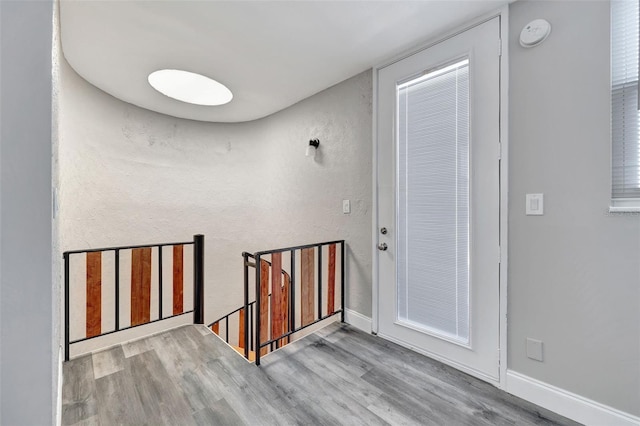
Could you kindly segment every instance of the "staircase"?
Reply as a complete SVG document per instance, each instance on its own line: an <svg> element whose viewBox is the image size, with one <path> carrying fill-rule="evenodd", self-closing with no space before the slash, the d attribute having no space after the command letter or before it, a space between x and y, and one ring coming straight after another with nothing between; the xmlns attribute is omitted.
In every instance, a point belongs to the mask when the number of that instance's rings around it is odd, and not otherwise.
<svg viewBox="0 0 640 426"><path fill-rule="evenodd" d="M192 314L194 324L204 324L204 235L195 235L192 241L73 250L64 252L65 308L65 361L70 359L72 345L83 346L74 351L76 355L132 339L130 330ZM248 360L260 365L260 358L296 339L302 330L338 314L344 323L345 265L345 240L340 240L242 254L244 275L244 302L242 306L209 324L212 331L223 339ZM184 301L184 290L191 282L193 286L193 301ZM158 327L139 329L138 337L158 332ZM163 260L171 259L171 271L164 271ZM77 309L85 315L83 319L74 310L74 323L71 322L71 308ZM112 335L111 340L100 340L108 335ZM95 346L87 348L86 344L93 342ZM86 305L80 310L79 301ZM190 271L188 265L195 265Z"/></svg>
<svg viewBox="0 0 640 426"><path fill-rule="evenodd" d="M261 357L295 340L300 331L339 313L344 322L344 262L345 244L343 240L263 251L252 254L244 251L243 255L245 304L208 325L212 331L223 339L239 353L249 360L259 365ZM337 247L340 247L339 264L337 260ZM336 310L336 300L339 296L340 303ZM296 271L300 271L300 278L296 279ZM339 288L337 284L336 276L340 277ZM253 275L253 283L249 283Z"/></svg>

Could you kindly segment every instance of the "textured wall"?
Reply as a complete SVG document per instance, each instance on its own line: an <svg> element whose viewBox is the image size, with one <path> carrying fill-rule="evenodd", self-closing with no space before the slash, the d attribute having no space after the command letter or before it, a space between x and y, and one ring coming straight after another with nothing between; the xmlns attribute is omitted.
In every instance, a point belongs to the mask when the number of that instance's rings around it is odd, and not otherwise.
<svg viewBox="0 0 640 426"><path fill-rule="evenodd" d="M344 238L349 244L347 306L369 317L371 313L371 71L363 73L262 120L238 124L212 124L173 118L144 110L114 99L85 82L64 62L61 71L59 146L60 235L61 250L189 239L195 233L206 234L206 320L210 321L242 304L242 251L253 251ZM320 138L321 144L315 162L304 155L309 138ZM342 215L342 199L351 199L352 214Z"/></svg>
<svg viewBox="0 0 640 426"><path fill-rule="evenodd" d="M52 347L57 324L53 319L54 306L52 286L51 209L51 61L52 5L51 1L1 1L0 6L0 50L1 54L0 105L0 202L2 206L0 224L1 244L0 359L0 425L38 425L53 424L54 418L57 385L53 384L58 372L51 368L58 362L58 351Z"/></svg>
<svg viewBox="0 0 640 426"><path fill-rule="evenodd" d="M519 1L511 5L510 39L510 178L508 316L509 326L509 368L529 376L636 415L640 414L640 252L640 215L608 214L610 188L609 79L609 2L553 2ZM554 29L543 45L525 50L518 43L519 31L534 18L546 18ZM545 193L545 216L524 216L525 193ZM525 340L527 336L544 341L544 363L526 358Z"/></svg>

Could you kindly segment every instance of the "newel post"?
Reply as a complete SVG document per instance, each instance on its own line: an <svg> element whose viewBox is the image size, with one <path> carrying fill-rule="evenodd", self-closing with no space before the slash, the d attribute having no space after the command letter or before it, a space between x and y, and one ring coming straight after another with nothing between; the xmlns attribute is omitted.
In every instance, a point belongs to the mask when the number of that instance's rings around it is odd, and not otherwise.
<svg viewBox="0 0 640 426"><path fill-rule="evenodd" d="M64 263L64 315L65 321L64 328L64 360L69 362L70 354L70 305L69 307L70 299L70 274L69 253L65 251L63 255Z"/></svg>
<svg viewBox="0 0 640 426"><path fill-rule="evenodd" d="M194 236L194 318L194 324L204 324L204 235L198 234Z"/></svg>
<svg viewBox="0 0 640 426"><path fill-rule="evenodd" d="M256 291L255 296L256 300L255 307L256 305L255 324L255 362L256 366L260 366L261 344L261 298L261 256L257 253L254 258L255 258L256 268L255 266L256 273L256 277L255 281Z"/></svg>
<svg viewBox="0 0 640 426"><path fill-rule="evenodd" d="M243 343L244 347L244 355L246 359L249 359L249 326L250 328L249 318L249 264L248 253L243 252L243 256L244 264L243 262L244 280L244 325L243 323L244 331L244 339Z"/></svg>

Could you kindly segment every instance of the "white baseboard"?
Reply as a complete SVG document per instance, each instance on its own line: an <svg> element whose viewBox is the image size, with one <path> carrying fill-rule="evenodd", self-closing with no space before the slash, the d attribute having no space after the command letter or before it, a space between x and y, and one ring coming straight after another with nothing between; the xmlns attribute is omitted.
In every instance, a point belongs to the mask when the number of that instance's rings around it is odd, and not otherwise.
<svg viewBox="0 0 640 426"><path fill-rule="evenodd" d="M192 315L183 315L170 318L166 318L162 321L144 324L140 326L122 330L116 333L108 334L89 340L77 343L71 346L70 359L74 359L87 354L103 351L129 342L145 338L187 325L193 324Z"/></svg>
<svg viewBox="0 0 640 426"><path fill-rule="evenodd" d="M571 419L589 426L640 426L640 417L629 414L565 390L537 380L511 370L507 370L506 385L506 391L516 396Z"/></svg>
<svg viewBox="0 0 640 426"><path fill-rule="evenodd" d="M372 331L372 319L361 314L355 311L349 309L345 309L345 322L351 325L360 330L370 334Z"/></svg>
<svg viewBox="0 0 640 426"><path fill-rule="evenodd" d="M57 426L61 426L62 414L62 399L63 377L63 363L64 359L63 354L63 348L64 347L60 346L58 356L58 374L57 393L55 410L56 424Z"/></svg>

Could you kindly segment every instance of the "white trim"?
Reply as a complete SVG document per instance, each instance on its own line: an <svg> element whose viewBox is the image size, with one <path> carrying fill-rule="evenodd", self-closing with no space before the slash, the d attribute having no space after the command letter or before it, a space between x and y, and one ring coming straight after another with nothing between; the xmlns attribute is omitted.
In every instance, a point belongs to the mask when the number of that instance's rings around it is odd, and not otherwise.
<svg viewBox="0 0 640 426"><path fill-rule="evenodd" d="M435 353L424 350L394 337L383 334L378 334L378 336L404 347L447 365L472 376L498 387L500 383L498 378L490 376L484 373L466 366Z"/></svg>
<svg viewBox="0 0 640 426"><path fill-rule="evenodd" d="M504 390L506 383L508 352L507 312L508 306L508 231L509 201L508 197L509 183L509 66L509 6L504 6L500 11L501 52L500 75L500 184L501 191L500 196L500 277L499 286L500 292L499 311L499 364L499 387Z"/></svg>
<svg viewBox="0 0 640 426"><path fill-rule="evenodd" d="M372 331L372 319L355 311L349 309L345 309L345 322L351 325L360 330L370 334Z"/></svg>
<svg viewBox="0 0 640 426"><path fill-rule="evenodd" d="M59 345L58 364L59 364L58 369L57 399L55 409L55 416L56 426L61 426L62 422L62 399L63 377L63 359L64 361L63 347Z"/></svg>
<svg viewBox="0 0 640 426"><path fill-rule="evenodd" d="M620 199L612 199L609 210L610 213L625 212L640 212L640 199L627 198L623 199L619 198Z"/></svg>
<svg viewBox="0 0 640 426"><path fill-rule="evenodd" d="M640 426L640 418L565 390L516 372L511 370L507 370L506 391L512 394L552 411L586 425L627 426Z"/></svg>
<svg viewBox="0 0 640 426"><path fill-rule="evenodd" d="M455 60L451 64L448 60L449 65L437 66L431 70L428 70L421 75L416 77L415 76L409 79L405 82L397 85L396 90L411 88L419 84L432 79L443 74L448 73L463 67L469 67L469 56L465 56L465 57Z"/></svg>
<svg viewBox="0 0 640 426"><path fill-rule="evenodd" d="M410 320L397 319L393 324L399 327L403 327L435 338L469 350L473 350L471 338L471 334L466 342L460 340L457 336L450 334L443 330L436 329L419 323L415 323Z"/></svg>
<svg viewBox="0 0 640 426"><path fill-rule="evenodd" d="M378 250L377 247L379 235L378 206L377 174L378 154L377 130L378 86L378 74L380 67L373 67L372 120L372 189L372 237L372 318L371 331L377 334L379 321L378 317L379 293L379 276L378 272L379 264Z"/></svg>
<svg viewBox="0 0 640 426"><path fill-rule="evenodd" d="M194 325L193 318L189 315L183 315L174 317L166 318L162 321L144 324L138 327L121 330L119 332L101 336L97 336L95 339L79 342L71 346L69 357L70 360L86 355L104 351L122 345L161 334L178 328L190 325ZM74 345L80 348L74 350ZM167 328L159 328L162 326Z"/></svg>

